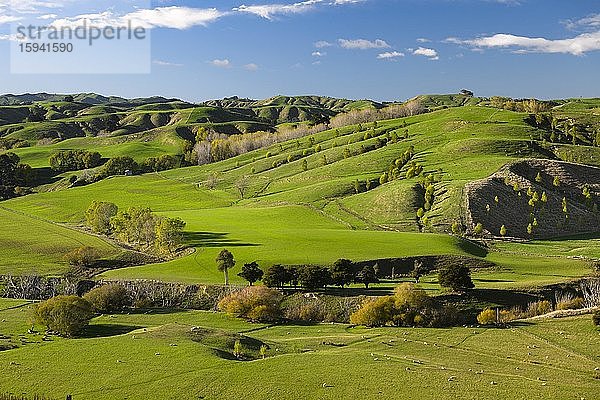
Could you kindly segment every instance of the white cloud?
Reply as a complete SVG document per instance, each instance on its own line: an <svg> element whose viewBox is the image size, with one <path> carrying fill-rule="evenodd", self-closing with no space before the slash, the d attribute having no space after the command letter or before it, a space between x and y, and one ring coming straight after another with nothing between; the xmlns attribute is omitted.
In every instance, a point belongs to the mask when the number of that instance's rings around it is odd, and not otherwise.
<svg viewBox="0 0 600 400"><path fill-rule="evenodd" d="M450 43L461 44L471 46L477 49L490 48L511 48L518 53L557 53L570 54L580 56L588 52L596 51L600 50L600 31L585 33L572 38L555 40L543 38L535 38L520 36L509 34L500 34L468 40L461 40L454 38L449 38L445 40Z"/></svg>
<svg viewBox="0 0 600 400"><path fill-rule="evenodd" d="M232 64L231 63L228 59L217 59L210 61L210 65L211 64L216 67L223 68L231 68Z"/></svg>
<svg viewBox="0 0 600 400"><path fill-rule="evenodd" d="M361 3L367 0L307 0L290 4L283 4L279 3L275 4L251 5L243 5L233 8L233 11L252 14L259 16L266 19L272 20L278 15L283 15L298 14L308 12L314 10L319 6L339 6L351 4Z"/></svg>
<svg viewBox="0 0 600 400"><path fill-rule="evenodd" d="M149 28L158 27L163 27L179 29L187 29L198 25L205 26L217 20L226 14L214 8L204 9L172 6L170 7L161 7L153 9L144 9L132 12L121 18L125 20L131 20L139 25Z"/></svg>
<svg viewBox="0 0 600 400"><path fill-rule="evenodd" d="M64 6L65 1L56 1L34 0L21 0L17 1L11 0L0 0L0 10L5 9L9 9L13 12L21 14L33 14L41 12L45 9L55 9L60 8Z"/></svg>
<svg viewBox="0 0 600 400"><path fill-rule="evenodd" d="M9 34L5 35L0 35L0 41L7 41L24 42L25 40L21 38L18 37L18 35L12 34Z"/></svg>
<svg viewBox="0 0 600 400"><path fill-rule="evenodd" d="M338 42L341 47L345 49L357 49L361 50L372 49L379 49L392 47L383 40L379 39L371 41L364 39L346 40L348 39L339 39Z"/></svg>
<svg viewBox="0 0 600 400"><path fill-rule="evenodd" d="M564 23L569 29L592 28L596 28L600 27L600 14L593 14L586 17L582 18L578 20L568 20Z"/></svg>
<svg viewBox="0 0 600 400"><path fill-rule="evenodd" d="M244 64L243 68L248 71L256 71L260 68L259 67L257 64L253 63L250 63L245 65Z"/></svg>
<svg viewBox="0 0 600 400"><path fill-rule="evenodd" d="M315 47L319 49L333 46L333 44L327 41L318 41L315 43Z"/></svg>
<svg viewBox="0 0 600 400"><path fill-rule="evenodd" d="M386 59L391 60L395 59L399 57L403 57L406 55L405 54L401 52L394 51L392 52L386 52L378 54L377 58L380 59Z"/></svg>
<svg viewBox="0 0 600 400"><path fill-rule="evenodd" d="M188 29L194 26L205 26L213 22L227 14L214 8L205 9L172 6L170 7L160 7L152 9L141 9L122 16L116 16L110 11L93 14L85 14L70 18L66 18L55 20L52 25L58 27L65 27L69 26L73 28L82 25L84 20L87 20L88 25L93 25L98 27L109 26L126 26L131 21L132 26L141 27L150 29L159 27L177 29L181 30Z"/></svg>
<svg viewBox="0 0 600 400"><path fill-rule="evenodd" d="M37 18L41 20L47 20L59 18L57 14L46 14L38 17Z"/></svg>
<svg viewBox="0 0 600 400"><path fill-rule="evenodd" d="M427 43L432 41L426 38L418 38L415 40L419 43Z"/></svg>
<svg viewBox="0 0 600 400"><path fill-rule="evenodd" d="M433 49L421 47L418 48L412 52L415 55L419 55L427 57L434 59L434 58L438 57L438 52L434 49Z"/></svg>
<svg viewBox="0 0 600 400"><path fill-rule="evenodd" d="M279 4L257 5L242 5L233 9L234 11L253 14L266 19L273 19L276 15L297 14L313 10L316 4L323 3L323 0L309 0L291 4Z"/></svg>
<svg viewBox="0 0 600 400"><path fill-rule="evenodd" d="M316 51L312 53L312 56L317 57L322 57L326 56L327 53L326 52Z"/></svg>
<svg viewBox="0 0 600 400"><path fill-rule="evenodd" d="M14 16L4 15L0 15L0 25L4 24L9 23L15 22L21 20L22 18Z"/></svg>
<svg viewBox="0 0 600 400"><path fill-rule="evenodd" d="M183 64L180 64L166 61L158 60L153 60L153 64L160 66L171 67L183 67Z"/></svg>

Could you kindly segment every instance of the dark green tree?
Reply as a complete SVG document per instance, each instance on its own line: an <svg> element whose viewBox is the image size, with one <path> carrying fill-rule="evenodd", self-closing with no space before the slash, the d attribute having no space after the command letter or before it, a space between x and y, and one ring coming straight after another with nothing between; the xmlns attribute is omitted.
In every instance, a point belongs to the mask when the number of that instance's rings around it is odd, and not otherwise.
<svg viewBox="0 0 600 400"><path fill-rule="evenodd" d="M289 282L289 273L287 269L282 265L276 264L268 268L264 273L262 280L264 284L268 287L277 288L282 288L285 284Z"/></svg>
<svg viewBox="0 0 600 400"><path fill-rule="evenodd" d="M439 284L443 287L452 289L454 291L464 291L474 287L471 277L470 269L467 266L461 265L459 266L447 266L439 270L438 277Z"/></svg>
<svg viewBox="0 0 600 400"><path fill-rule="evenodd" d="M366 289L368 289L370 284L379 282L374 266L366 266L356 275L356 283L364 284Z"/></svg>
<svg viewBox="0 0 600 400"><path fill-rule="evenodd" d="M302 287L308 290L314 290L326 287L327 285L331 284L331 275L329 270L330 269L312 265L308 265L303 267L299 271L299 282Z"/></svg>
<svg viewBox="0 0 600 400"><path fill-rule="evenodd" d="M331 268L331 281L333 285L338 286L343 288L344 286L349 285L355 280L355 276L354 267L352 261L347 259L338 259Z"/></svg>
<svg viewBox="0 0 600 400"><path fill-rule="evenodd" d="M241 271L238 275L239 276L244 279L248 282L251 287L255 282L260 281L263 277L264 273L259 267L258 263L255 261L253 262L244 264Z"/></svg>

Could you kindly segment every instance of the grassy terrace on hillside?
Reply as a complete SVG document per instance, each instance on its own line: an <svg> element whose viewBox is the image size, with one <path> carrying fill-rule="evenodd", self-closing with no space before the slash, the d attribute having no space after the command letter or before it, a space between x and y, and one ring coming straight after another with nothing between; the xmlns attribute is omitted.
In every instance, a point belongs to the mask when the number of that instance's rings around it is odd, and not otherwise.
<svg viewBox="0 0 600 400"><path fill-rule="evenodd" d="M425 235L406 233L419 231L415 213L422 202L422 195L415 189L419 179L399 179L355 195L353 182L357 179L377 181L390 164L412 145L416 150L415 160L439 178L432 210L426 214L434 226L444 229L459 217L462 192L465 183L488 176L507 162L517 158L542 156L529 149L530 134L536 131L524 122L524 114L483 107L465 106L397 120L381 121L373 132L370 124L363 124L363 131L357 132L357 126L350 126L313 135L314 145L306 137L262 149L217 163L133 177L115 177L84 187L28 196L5 202L6 207L57 222L81 223L84 211L93 200L112 201L122 208L133 206L150 206L154 211L185 219L188 243L197 249L193 255L167 263L113 271L105 276L124 278L148 278L191 282L220 283L221 277L214 267L214 257L223 246L232 249L238 260L234 275L242 263L257 260L263 267L275 263L293 264L330 263L341 257L359 260L432 254L466 254L455 239L445 235ZM500 265L500 269L476 273L482 287L519 287L557 282L589 274L588 263L576 260L546 258L542 253L526 258L500 253L489 253L488 258ZM400 138L399 142L361 153L361 147L372 148L380 135L394 131ZM241 199L234 185L245 177L248 182L245 198ZM217 187L213 190L207 189L205 183L212 174L217 177ZM297 161L287 162L289 155L301 156ZM273 162L284 161L283 165L273 168ZM351 157L344 158L345 149L350 151ZM365 138L365 131L375 137ZM308 170L302 170L304 159ZM322 150L315 152L317 144Z"/></svg>
<svg viewBox="0 0 600 400"><path fill-rule="evenodd" d="M448 398L461 399L484 398L504 399L595 398L597 393L598 341L600 333L593 325L589 316L524 323L509 329L456 328L451 329L389 328L367 329L335 324L304 326L276 326L254 325L209 312L176 312L102 316L94 319L84 338L70 340L58 338L42 343L42 335L26 333L30 326L30 305L18 301L0 300L0 333L6 337L3 342L16 344L19 348L0 352L0 387L29 395L38 393L59 398L69 394L80 400L170 398L188 399L275 398L300 399L310 398L329 399L351 398L378 399L384 398L407 399L412 398L429 399ZM254 361L236 361L231 353L235 339L241 339ZM267 359L259 359L255 346L268 345ZM194 334L191 327L199 327Z"/></svg>

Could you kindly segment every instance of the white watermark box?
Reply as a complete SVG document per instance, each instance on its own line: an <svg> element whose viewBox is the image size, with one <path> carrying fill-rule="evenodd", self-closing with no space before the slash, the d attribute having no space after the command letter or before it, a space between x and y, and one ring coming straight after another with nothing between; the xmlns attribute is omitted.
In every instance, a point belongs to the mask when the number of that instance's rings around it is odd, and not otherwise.
<svg viewBox="0 0 600 400"><path fill-rule="evenodd" d="M20 19L11 23L10 48L10 57L11 73L16 74L145 74L151 72L151 26L138 16L150 7L151 0L127 0L112 2L91 0L93 1L65 1L63 6L50 14L20 13ZM12 0L12 9L19 10L20 2Z"/></svg>

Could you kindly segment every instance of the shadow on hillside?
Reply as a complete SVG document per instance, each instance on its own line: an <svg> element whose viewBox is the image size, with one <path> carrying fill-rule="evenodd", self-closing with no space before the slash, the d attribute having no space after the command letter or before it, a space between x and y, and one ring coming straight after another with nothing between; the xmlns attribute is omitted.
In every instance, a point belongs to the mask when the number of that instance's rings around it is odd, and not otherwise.
<svg viewBox="0 0 600 400"><path fill-rule="evenodd" d="M245 243L235 239L228 238L229 233L203 232L186 232L184 235L184 239L188 245L195 247L237 247L260 246L260 244Z"/></svg>
<svg viewBox="0 0 600 400"><path fill-rule="evenodd" d="M523 307L534 301L539 301L540 297L534 294L523 291L495 289L482 289L476 288L461 294L456 294L454 293L441 295L439 298L442 300L457 303L471 303L496 304L502 307L509 308L515 306Z"/></svg>
<svg viewBox="0 0 600 400"><path fill-rule="evenodd" d="M489 250L482 245L473 241L465 239L461 239L458 243L459 248L467 253L476 257L484 258L489 254Z"/></svg>
<svg viewBox="0 0 600 400"><path fill-rule="evenodd" d="M125 325L113 324L95 324L87 326L80 336L82 338L96 338L116 336L126 334L142 327L138 326Z"/></svg>
<svg viewBox="0 0 600 400"><path fill-rule="evenodd" d="M58 176L62 173L55 171L48 167L43 167L34 169L35 173L34 172L33 182L35 186L39 185L48 184L52 184L57 182L61 180L62 178Z"/></svg>

